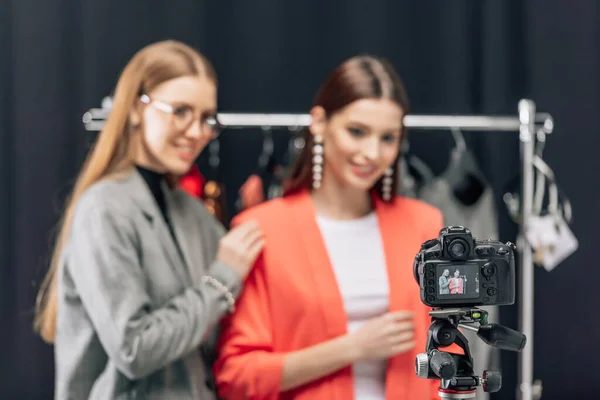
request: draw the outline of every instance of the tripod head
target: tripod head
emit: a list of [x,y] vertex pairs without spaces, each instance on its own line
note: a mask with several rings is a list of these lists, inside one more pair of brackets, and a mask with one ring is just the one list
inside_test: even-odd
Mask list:
[[[474,374],[472,356],[468,345],[468,341],[458,328],[476,331],[479,338],[489,345],[505,350],[518,352],[523,349],[526,343],[526,338],[523,334],[498,324],[489,324],[487,320],[488,312],[477,308],[455,308],[453,309],[437,309],[429,312],[432,322],[429,328],[426,348],[425,352],[417,355],[416,362],[416,372],[419,377],[429,379],[441,379],[440,387],[438,392],[442,399],[464,399],[475,398],[477,388],[480,384],[486,392],[497,392],[501,387],[502,378],[500,372],[494,371],[484,371],[481,377]],[[439,349],[455,344],[464,350],[464,354],[445,353]],[[477,323],[478,327],[470,326]]]

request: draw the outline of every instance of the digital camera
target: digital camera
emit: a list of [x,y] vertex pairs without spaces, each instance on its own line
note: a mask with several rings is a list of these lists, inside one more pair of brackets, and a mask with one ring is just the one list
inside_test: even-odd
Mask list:
[[514,244],[509,242],[505,244],[494,240],[476,240],[468,229],[462,226],[448,226],[441,230],[437,239],[428,240],[421,245],[421,251],[415,256],[414,269],[415,278],[420,286],[421,301],[428,306],[440,308],[455,307],[467,307],[491,305],[512,305],[515,299],[515,277]]

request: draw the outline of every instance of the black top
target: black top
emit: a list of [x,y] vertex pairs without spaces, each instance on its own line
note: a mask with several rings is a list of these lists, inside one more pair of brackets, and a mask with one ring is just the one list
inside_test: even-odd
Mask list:
[[164,193],[161,186],[162,181],[165,179],[165,175],[149,169],[142,167],[138,165],[136,167],[138,171],[139,171],[150,190],[166,222],[170,225],[170,221],[168,216],[165,198]]
[[176,246],[183,261],[183,256],[168,213],[166,203],[165,196],[161,185],[165,178],[164,174],[136,165],[137,170],[139,171],[150,190],[162,214],[172,236]]

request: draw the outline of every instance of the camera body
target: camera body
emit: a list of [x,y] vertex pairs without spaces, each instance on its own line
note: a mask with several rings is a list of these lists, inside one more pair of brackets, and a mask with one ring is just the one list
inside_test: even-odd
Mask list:
[[509,242],[505,244],[494,240],[476,240],[468,229],[462,226],[447,226],[440,231],[438,238],[429,240],[421,245],[421,251],[415,256],[414,269],[415,278],[420,286],[421,300],[425,305],[438,308],[457,307],[468,307],[492,305],[512,305],[515,300],[515,277],[514,244]]

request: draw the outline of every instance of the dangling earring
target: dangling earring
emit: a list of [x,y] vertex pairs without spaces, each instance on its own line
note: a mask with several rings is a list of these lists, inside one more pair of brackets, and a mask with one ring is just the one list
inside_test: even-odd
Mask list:
[[323,157],[323,137],[317,134],[313,136],[314,144],[312,150],[313,155],[312,160],[312,165],[313,181],[312,183],[313,189],[318,189],[321,185],[324,158]]
[[384,201],[390,201],[392,196],[391,190],[392,192],[393,174],[393,169],[394,168],[390,167],[384,172],[384,177],[383,177],[381,189],[382,193],[382,197]]

